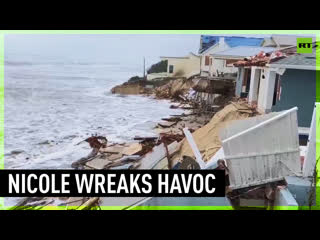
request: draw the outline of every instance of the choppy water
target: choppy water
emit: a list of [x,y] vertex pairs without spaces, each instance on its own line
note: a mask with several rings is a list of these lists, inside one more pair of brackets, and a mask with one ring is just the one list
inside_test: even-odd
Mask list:
[[88,154],[90,150],[86,143],[75,146],[79,142],[88,136],[95,133],[106,136],[109,141],[120,142],[131,140],[135,135],[148,136],[156,134],[151,130],[160,119],[169,115],[182,113],[182,110],[169,108],[171,103],[165,100],[160,100],[139,96],[128,96],[112,95],[109,90],[114,86],[128,80],[131,76],[139,74],[140,68],[135,66],[122,65],[117,63],[107,64],[44,63],[20,62],[5,62],[5,168],[33,169],[37,168],[48,169],[70,168],[71,163]]

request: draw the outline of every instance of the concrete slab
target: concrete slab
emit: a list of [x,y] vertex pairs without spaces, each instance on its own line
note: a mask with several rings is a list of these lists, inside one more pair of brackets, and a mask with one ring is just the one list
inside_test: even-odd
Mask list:
[[240,198],[240,206],[243,207],[264,207],[265,203],[265,201],[264,200],[252,199],[248,199]]
[[[311,180],[310,178],[306,178],[291,176],[285,178],[286,182],[287,182],[289,191],[290,191],[297,202],[298,202],[299,206],[309,206],[309,196],[311,189]],[[314,200],[314,204],[312,205],[315,205],[315,197]]]
[[[275,199],[275,203],[274,204],[276,210],[277,208],[277,207],[290,207],[291,209],[296,208],[297,210],[299,206],[297,202],[294,198],[290,191],[289,192],[288,188],[283,188],[285,189],[279,189],[281,190],[277,191]],[[279,208],[280,209],[282,208]]]

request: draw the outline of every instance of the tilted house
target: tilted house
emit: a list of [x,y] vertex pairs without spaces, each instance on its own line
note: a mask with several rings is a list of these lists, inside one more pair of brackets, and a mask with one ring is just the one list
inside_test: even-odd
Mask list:
[[278,51],[271,54],[261,53],[244,61],[239,61],[233,65],[239,68],[236,86],[236,96],[243,97],[247,97],[249,102],[257,105],[257,109],[261,112],[265,113],[285,110],[297,106],[298,108],[298,123],[299,127],[305,127],[309,128],[311,121],[314,104],[316,100],[316,72],[319,71],[319,67],[316,68],[316,47],[313,48],[313,53],[309,54],[297,54],[294,47]]
[[182,57],[161,57],[160,56],[161,60],[168,60],[167,76],[172,77],[184,77],[188,78],[194,75],[198,75],[200,72],[200,56],[198,56],[190,52],[188,56]]
[[226,60],[213,58],[211,54],[219,52],[232,48],[240,46],[260,46],[264,39],[264,38],[243,37],[233,36],[216,36],[202,35],[200,41],[200,46],[199,53],[201,57],[201,76],[216,76],[220,73],[231,73],[235,71],[235,69],[226,66]]

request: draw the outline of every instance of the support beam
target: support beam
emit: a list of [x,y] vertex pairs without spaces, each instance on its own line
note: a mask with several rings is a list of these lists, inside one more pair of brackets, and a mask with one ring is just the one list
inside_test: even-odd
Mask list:
[[256,102],[258,99],[258,89],[260,78],[260,70],[255,67],[252,67],[251,74],[250,86],[249,95],[248,99],[249,103]]
[[274,90],[275,84],[276,72],[270,70],[266,72],[265,87],[264,89],[265,93],[263,97],[264,98],[263,100],[262,107],[264,112],[267,113],[271,112],[272,105],[273,101]]
[[201,154],[192,136],[192,135],[188,129],[189,128],[184,128],[183,131],[190,146],[195,156],[197,161],[202,169],[204,169],[206,165],[202,158]]
[[238,68],[238,72],[236,84],[236,88],[235,95],[238,97],[240,97],[242,90],[242,86],[244,75],[244,68]]
[[303,166],[303,176],[306,177],[310,177],[314,175],[314,171],[316,166],[316,117],[320,118],[316,114],[316,106],[320,104],[320,103],[316,103],[314,107],[310,130],[308,141],[307,150]]

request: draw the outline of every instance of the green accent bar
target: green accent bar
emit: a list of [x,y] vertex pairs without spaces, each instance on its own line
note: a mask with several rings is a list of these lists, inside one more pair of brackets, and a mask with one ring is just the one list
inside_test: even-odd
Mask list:
[[[4,167],[4,35],[0,34],[0,170],[5,168]],[[0,210],[6,209],[4,207],[4,198],[0,198]]]
[[[320,106],[318,105],[316,105],[316,169],[317,173],[316,188],[316,206],[319,210],[320,208],[320,130],[318,127],[320,123],[319,121],[320,115]],[[319,73],[317,76],[317,87],[319,84],[319,78],[318,80]],[[318,57],[317,55],[317,59],[318,61]],[[319,96],[318,93],[317,96]],[[318,70],[317,72],[319,72]]]
[[[319,70],[317,71],[316,72],[316,102],[320,102],[320,70],[319,72],[320,68],[320,47],[319,45],[316,49],[316,70]],[[320,36],[318,35],[320,35],[318,32],[316,40],[318,44],[319,42],[320,44]]]
[[[316,181],[316,204],[315,208],[320,209],[320,159],[319,161],[320,155],[320,130],[318,127],[319,125],[320,109],[319,105],[316,105],[316,170],[317,174]],[[320,102],[320,48],[319,45],[316,49],[316,102]],[[319,31],[318,31],[316,40],[318,44],[320,41]]]

